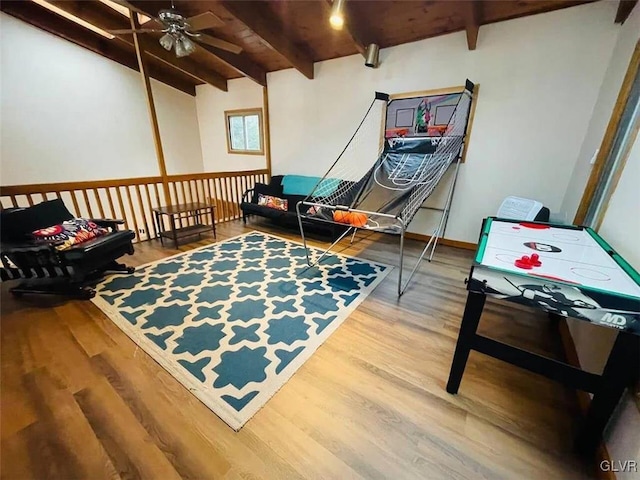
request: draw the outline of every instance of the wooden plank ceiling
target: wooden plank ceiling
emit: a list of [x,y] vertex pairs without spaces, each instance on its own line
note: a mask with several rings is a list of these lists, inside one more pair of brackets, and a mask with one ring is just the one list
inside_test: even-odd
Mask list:
[[[332,0],[287,1],[174,0],[176,9],[186,17],[210,11],[222,20],[222,26],[202,32],[241,46],[243,51],[238,54],[199,44],[197,51],[187,57],[176,58],[174,52],[167,52],[157,43],[161,34],[152,33],[140,35],[152,78],[195,96],[195,85],[207,83],[222,90],[227,90],[227,80],[246,76],[261,85],[266,85],[266,73],[293,67],[309,79],[313,79],[313,63],[320,61],[364,52],[368,43],[376,43],[383,48],[459,31],[466,31],[468,49],[475,50],[483,25],[583,4],[591,0],[416,1],[412,0],[348,0],[345,4],[346,27],[339,31],[333,30],[328,23]],[[2,11],[37,27],[59,36],[133,69],[137,67],[132,35],[121,35],[108,39],[33,2],[3,0],[0,5]],[[129,29],[129,18],[98,0],[46,0],[51,4],[104,30]],[[164,0],[133,0],[129,3],[141,12],[154,17],[159,10],[168,8],[172,2]],[[621,23],[625,21],[638,0],[621,0],[615,21]]]

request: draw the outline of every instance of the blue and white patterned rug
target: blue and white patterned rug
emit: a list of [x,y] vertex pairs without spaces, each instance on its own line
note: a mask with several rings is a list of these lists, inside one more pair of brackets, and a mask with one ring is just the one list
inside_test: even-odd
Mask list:
[[[94,303],[103,311],[133,340],[231,427],[237,431],[256,413],[391,271],[392,267],[336,254],[326,256],[318,267],[308,268],[303,245],[256,231],[225,241],[180,254],[140,267],[131,275],[110,277],[98,285]],[[318,258],[321,250],[311,249],[312,258]]]

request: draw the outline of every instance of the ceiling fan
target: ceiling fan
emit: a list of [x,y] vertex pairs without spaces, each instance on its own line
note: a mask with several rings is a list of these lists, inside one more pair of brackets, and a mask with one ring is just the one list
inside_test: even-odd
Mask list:
[[[179,13],[171,0],[171,8],[160,10],[157,17],[145,23],[138,29],[108,30],[112,34],[149,33],[164,33],[159,42],[163,48],[170,51],[174,48],[177,57],[188,56],[196,50],[196,42],[205,44],[237,54],[242,51],[242,47],[199,31],[224,25],[223,21],[211,12],[205,12],[188,18]],[[125,0],[114,0],[118,3],[134,11],[140,11]]]

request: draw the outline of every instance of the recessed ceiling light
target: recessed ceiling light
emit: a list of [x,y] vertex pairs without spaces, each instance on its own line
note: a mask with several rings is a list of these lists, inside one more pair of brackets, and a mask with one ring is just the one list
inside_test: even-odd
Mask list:
[[35,3],[57,14],[82,26],[109,39],[115,38],[113,35],[76,16],[71,14],[64,10],[43,0],[31,0]]

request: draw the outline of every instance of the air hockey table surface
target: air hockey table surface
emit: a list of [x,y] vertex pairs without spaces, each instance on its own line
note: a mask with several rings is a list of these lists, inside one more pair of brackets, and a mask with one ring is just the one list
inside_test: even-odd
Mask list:
[[[490,217],[484,222],[480,237],[478,250],[470,273],[468,289],[494,297],[527,305],[560,315],[576,318],[640,335],[640,276],[609,244],[590,228],[584,227],[521,222]],[[529,256],[534,253],[538,254],[541,266],[523,269],[515,265],[515,261],[525,255]]]
[[[640,375],[640,276],[609,244],[592,230],[585,227],[520,222],[490,217],[483,222],[476,256],[467,282],[468,293],[446,389],[451,394],[458,393],[469,355],[473,350],[560,382],[567,386],[594,393],[583,424],[576,438],[576,449],[583,454],[592,455],[600,441],[603,432],[624,392]],[[546,311],[556,322],[562,317],[573,317],[619,331],[601,375],[582,370],[577,366],[540,355],[478,333],[478,327],[487,297],[526,305]],[[522,261],[522,257],[539,254],[540,266],[535,266]],[[589,335],[597,335],[595,330]]]

